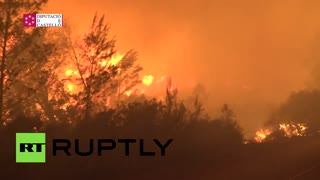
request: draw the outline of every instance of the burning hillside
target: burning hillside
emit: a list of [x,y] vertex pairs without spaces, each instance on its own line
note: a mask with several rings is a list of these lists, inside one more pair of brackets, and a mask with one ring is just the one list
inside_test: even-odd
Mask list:
[[278,128],[272,128],[260,129],[260,130],[256,132],[256,135],[254,139],[257,142],[262,142],[266,140],[266,138],[267,138],[275,132],[278,131],[283,133],[284,135],[285,136],[291,138],[289,137],[298,136],[307,136],[306,131],[308,128],[305,124],[301,123],[294,124],[292,123],[281,123],[283,124],[279,124]]

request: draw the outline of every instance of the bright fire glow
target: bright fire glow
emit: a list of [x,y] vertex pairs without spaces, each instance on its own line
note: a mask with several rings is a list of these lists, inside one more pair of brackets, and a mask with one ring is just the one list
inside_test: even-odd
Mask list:
[[[176,90],[176,85],[173,84],[172,80],[165,75],[160,75],[155,76],[151,73],[141,77],[141,83],[131,89],[127,89],[125,83],[118,87],[121,89],[114,94],[110,94],[106,96],[100,98],[105,98],[105,106],[110,107],[114,105],[114,101],[124,100],[124,97],[128,97],[135,95],[144,95],[150,97],[156,97],[161,101],[161,95],[165,94],[166,87],[170,91]],[[80,78],[80,74],[77,68],[74,64],[64,64],[58,71],[59,78],[64,81],[64,87],[65,91],[73,95],[78,93],[81,89],[81,84],[78,84],[71,79],[76,78]],[[97,64],[101,67],[107,67],[117,65],[122,61],[124,55],[119,54],[115,54],[109,59],[100,60]],[[63,105],[60,108],[66,111],[70,105],[74,105],[74,102],[68,102]],[[89,76],[88,72],[85,72],[86,73],[81,75],[85,78]],[[121,68],[118,68],[118,73],[120,73]],[[118,97],[120,92],[121,94],[122,97]]]
[[73,70],[68,70],[65,72],[66,76],[70,76],[73,72]]
[[99,64],[103,67],[107,65],[107,61],[105,60],[103,61]]
[[73,84],[69,83],[67,86],[68,91],[71,92],[74,90],[73,86],[74,88]]
[[289,137],[296,136],[304,136],[305,134],[305,132],[307,128],[306,126],[300,123],[296,124],[297,125],[293,124],[286,124],[285,123],[278,125],[280,126],[279,129],[284,131],[285,132],[285,136]]
[[[115,65],[121,61],[123,57],[123,55],[117,55],[115,56],[111,56],[113,57],[109,60],[108,65],[108,66],[112,66],[113,65],[114,66]],[[103,64],[107,64],[106,63],[104,60],[101,64],[103,67]]]
[[129,90],[124,93],[128,96],[130,96],[131,95],[133,91],[131,90]]
[[255,141],[258,142],[262,142],[264,140],[266,140],[264,139],[272,133],[273,132],[269,129],[260,129],[260,130],[256,132],[256,134]]
[[[280,125],[279,123],[279,128],[278,130],[282,131],[286,137],[301,136],[305,136],[306,134],[306,129],[309,127],[306,127],[303,123],[291,124],[281,123]],[[272,135],[273,130],[271,129],[260,129],[260,130],[256,132],[256,135],[254,139],[257,142],[263,142],[271,133]]]
[[146,86],[150,86],[152,83],[154,79],[155,78],[151,75],[147,75],[149,76],[144,76],[142,81],[144,85],[145,84]]
[[[98,63],[103,67],[107,65],[108,66],[115,65],[121,61],[123,57],[123,55],[114,55],[109,61],[105,60],[104,60]],[[78,87],[70,81],[69,81],[65,83],[65,90],[72,94],[73,94],[77,93]],[[65,71],[65,75],[67,78],[73,75],[79,75],[76,69],[68,68]],[[126,93],[128,96],[132,93]],[[118,70],[120,73],[120,68]]]

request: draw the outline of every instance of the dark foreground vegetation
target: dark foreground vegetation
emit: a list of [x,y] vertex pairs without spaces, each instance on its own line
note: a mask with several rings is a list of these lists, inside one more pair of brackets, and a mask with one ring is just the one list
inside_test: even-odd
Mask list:
[[[79,122],[75,127],[65,123],[53,123],[47,124],[43,131],[47,133],[47,162],[43,164],[23,164],[15,163],[15,132],[33,132],[36,126],[40,127],[42,123],[33,119],[19,118],[1,129],[1,166],[0,170],[2,179],[115,179],[205,179],[316,179],[320,178],[320,137],[316,136],[304,137],[298,137],[289,139],[285,138],[264,143],[253,143],[243,144],[243,138],[240,129],[224,108],[221,117],[207,121],[210,119],[190,119],[190,114],[188,122],[180,120],[186,120],[187,115],[179,119],[173,111],[169,114],[164,111],[152,111],[156,106],[150,100],[143,103],[137,103],[133,106],[127,106],[121,116],[124,123],[120,125],[111,122],[114,115],[120,116],[118,111],[107,112],[89,120]],[[124,144],[118,144],[115,150],[103,152],[103,156],[97,156],[97,150],[92,156],[84,157],[76,156],[71,149],[73,156],[69,157],[60,151],[57,156],[52,156],[51,143],[52,138],[72,139],[80,139],[81,148],[84,152],[88,147],[88,139],[112,139],[129,138],[145,140],[145,150],[157,152],[157,157],[139,157],[139,144],[130,145],[130,156],[124,156]],[[175,139],[166,151],[166,156],[160,156],[152,141],[153,137],[164,142],[170,138]]]

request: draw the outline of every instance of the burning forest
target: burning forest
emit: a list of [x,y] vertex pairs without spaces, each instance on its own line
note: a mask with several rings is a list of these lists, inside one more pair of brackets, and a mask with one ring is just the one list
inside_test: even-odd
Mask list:
[[[206,51],[206,59],[222,57],[208,75],[206,67],[197,58],[202,55],[196,48],[200,43],[196,40],[191,49],[196,52],[187,52],[177,59],[178,70],[162,71],[159,65],[152,71],[146,71],[147,64],[139,58],[149,50],[139,51],[134,49],[119,50],[117,37],[111,35],[107,16],[96,13],[92,18],[89,28],[79,37],[75,38],[74,29],[67,18],[63,20],[63,27],[23,27],[23,13],[40,14],[49,0],[0,0],[0,125],[1,161],[0,176],[6,179],[44,179],[70,178],[100,179],[105,178],[120,179],[272,179],[319,178],[319,132],[320,128],[318,108],[320,104],[320,90],[316,86],[293,91],[270,111],[263,109],[268,116],[259,129],[248,128],[248,124],[260,124],[250,119],[246,120],[244,114],[254,118],[256,111],[250,109],[259,89],[260,78],[256,83],[249,82],[255,78],[249,74],[250,78],[237,82],[236,73],[247,74],[240,66],[254,66],[248,62],[242,62],[239,54],[247,54],[247,50],[232,56],[237,62],[223,64],[227,58],[220,54],[213,58],[209,56],[212,52],[228,54],[228,43],[221,43],[215,51]],[[41,153],[45,146],[44,166],[18,162],[19,153]],[[17,138],[19,133],[45,134],[43,142],[18,142]],[[154,54],[147,60],[153,63],[153,59],[168,57],[177,50],[174,43],[167,43],[166,51],[162,57]],[[278,87],[274,86],[275,95],[270,95],[269,87],[263,90],[259,102],[270,103],[263,98],[265,94],[280,101],[277,90],[282,91],[279,83]],[[233,91],[246,96],[240,104],[234,105],[232,96],[227,94]],[[207,90],[203,82],[218,82],[219,86]],[[255,65],[256,75],[268,67]],[[195,78],[194,71],[201,71],[203,78]],[[210,102],[216,98],[218,106],[212,109]],[[162,60],[161,65],[165,66],[174,62]],[[193,64],[191,70],[187,61],[189,55]],[[184,38],[180,38],[178,45],[184,47]],[[171,36],[179,36],[188,32],[175,33]],[[278,78],[268,71],[269,78]],[[190,85],[194,90],[192,94],[188,92]],[[212,41],[208,33],[205,40]],[[153,43],[166,44],[164,40]],[[216,38],[227,39],[227,35]],[[196,29],[200,32],[207,33],[208,31]],[[67,146],[58,145],[57,142],[63,143]],[[33,157],[29,161],[35,162]]]

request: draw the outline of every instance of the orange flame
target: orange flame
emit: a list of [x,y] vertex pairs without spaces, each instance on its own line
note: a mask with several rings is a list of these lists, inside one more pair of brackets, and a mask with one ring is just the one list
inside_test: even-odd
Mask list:
[[148,76],[144,76],[142,81],[144,85],[145,84],[147,86],[149,86],[153,83],[154,77],[151,75],[146,75]]
[[286,124],[284,123],[279,125],[279,129],[284,131],[285,132],[285,136],[289,137],[296,136],[304,136],[305,134],[305,132],[307,128],[306,126],[300,123],[296,124],[297,125],[293,124]]
[[[151,74],[149,74],[142,77],[141,80],[142,83],[131,89],[126,89],[125,87],[121,87],[121,91],[119,89],[118,93],[123,92],[124,96],[130,97],[134,94],[143,94],[147,96],[151,96],[160,98],[159,96],[164,95],[166,87],[169,91],[173,91],[177,89],[175,85],[172,83],[171,79],[164,75],[156,77]],[[64,64],[59,71],[59,78],[64,79],[64,87],[65,91],[71,94],[77,94],[81,88],[79,85],[72,81],[72,78],[79,78],[80,76],[77,67],[71,64]],[[98,65],[102,67],[107,67],[111,66],[116,65],[123,59],[124,55],[119,54],[115,54],[109,59],[105,59],[98,62]],[[105,106],[107,107],[112,106],[113,102],[114,95],[106,96],[106,102]],[[68,103],[59,108],[66,110],[71,103]],[[120,94],[115,94],[116,97]],[[120,74],[120,67],[118,71]],[[86,73],[84,76],[88,76]],[[169,81],[169,86],[168,84]]]
[[70,82],[67,86],[68,91],[71,92],[74,90],[74,85],[71,83]]
[[133,91],[131,90],[129,90],[124,93],[128,96],[130,96],[131,95]]
[[[300,123],[294,124],[290,123],[292,124],[281,123],[280,125],[279,123],[279,127],[278,129],[283,132],[285,136],[291,138],[289,137],[298,136],[305,136],[306,134],[306,129],[309,128],[304,125],[306,124]],[[271,133],[272,135],[273,130],[271,129],[260,129],[260,130],[256,132],[256,135],[254,139],[257,142],[263,142]]]
[[[115,55],[117,56],[112,56],[108,63],[108,66],[116,65],[117,64],[122,60],[123,56],[124,55]],[[107,63],[103,61],[102,63],[102,67],[104,63],[105,64]]]
[[254,138],[256,142],[261,142],[265,140],[266,137],[267,139],[267,135],[268,136],[273,132],[269,129],[260,129],[260,130],[256,132],[256,137]]
[[68,76],[72,75],[73,71],[74,70],[67,70],[65,73],[66,76]]

